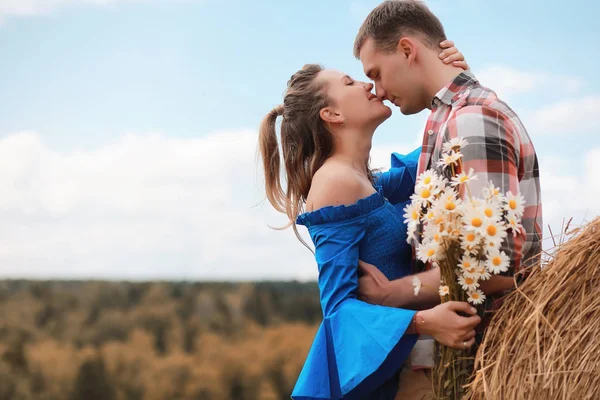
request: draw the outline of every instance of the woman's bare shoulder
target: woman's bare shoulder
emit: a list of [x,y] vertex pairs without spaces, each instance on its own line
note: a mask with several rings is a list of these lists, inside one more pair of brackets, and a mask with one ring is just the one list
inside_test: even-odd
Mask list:
[[372,194],[374,190],[366,179],[350,166],[346,164],[332,160],[324,164],[315,174],[312,181],[307,201],[307,211],[311,211],[328,206],[351,205],[355,203],[360,199]]

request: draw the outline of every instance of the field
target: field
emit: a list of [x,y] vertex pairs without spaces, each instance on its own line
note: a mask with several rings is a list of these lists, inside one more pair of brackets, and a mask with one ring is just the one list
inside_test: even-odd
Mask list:
[[281,282],[238,283],[59,281],[9,281],[0,281],[0,399],[87,400],[133,399],[270,400],[288,399],[322,316],[318,299],[318,289],[315,283]]

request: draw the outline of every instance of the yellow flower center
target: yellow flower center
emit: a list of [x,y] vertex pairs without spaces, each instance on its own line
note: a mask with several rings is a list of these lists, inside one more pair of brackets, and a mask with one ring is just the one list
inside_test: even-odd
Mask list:
[[425,185],[426,184],[430,184],[431,182],[431,177],[427,176],[429,177],[425,177],[423,181]]
[[471,267],[471,263],[467,261],[463,262],[463,264],[465,268],[469,268]]
[[475,292],[471,294],[471,296],[474,300],[478,300],[480,298],[478,293],[476,292]]
[[445,210],[452,211],[456,209],[456,207],[455,203],[451,202],[447,203],[446,202],[445,209],[447,209]]
[[499,257],[497,256],[492,259],[492,264],[493,262],[494,266],[500,266],[502,263],[502,259]]
[[468,233],[466,237],[467,241],[471,242],[475,240],[475,235],[472,233]]
[[466,176],[462,176],[460,179],[460,183],[464,183],[468,181],[469,177],[465,175]]
[[416,212],[418,211],[413,211],[412,214],[412,218],[413,220],[417,220],[419,216],[420,215]]
[[510,209],[515,210],[517,208],[517,204],[515,200],[511,199],[508,203]]
[[465,278],[465,283],[468,285],[472,285],[474,282],[475,281],[471,278],[467,278],[469,277]]
[[440,238],[438,234],[435,234],[433,237],[435,241],[439,241]]
[[487,232],[489,236],[495,236],[497,233],[497,228],[493,225],[489,225],[487,228]]
[[470,273],[474,273],[476,272],[476,268],[470,268],[466,271]]
[[486,208],[484,212],[487,217],[490,218],[493,216],[493,212],[492,209],[488,208]]
[[431,194],[429,190],[428,189],[424,189],[422,192],[421,197],[425,199],[430,197]]
[[435,250],[434,249],[430,249],[429,251],[428,249],[427,255],[428,257],[432,257],[435,253]]
[[476,217],[471,220],[471,225],[475,227],[481,227],[482,225],[482,220],[479,218]]

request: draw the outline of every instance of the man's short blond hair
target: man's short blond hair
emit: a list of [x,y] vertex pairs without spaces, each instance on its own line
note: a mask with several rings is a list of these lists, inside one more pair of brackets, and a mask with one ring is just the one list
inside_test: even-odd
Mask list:
[[378,50],[386,52],[394,52],[400,39],[407,35],[419,35],[424,43],[432,48],[438,48],[440,42],[446,39],[444,28],[439,20],[421,0],[386,0],[370,12],[361,26],[355,40],[354,47],[354,57],[359,58],[361,48],[367,39],[373,39]]

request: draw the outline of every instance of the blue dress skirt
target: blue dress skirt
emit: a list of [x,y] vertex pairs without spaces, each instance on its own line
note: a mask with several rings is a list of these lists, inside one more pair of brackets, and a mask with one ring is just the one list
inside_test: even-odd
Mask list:
[[413,192],[417,165],[420,149],[406,156],[392,155],[392,169],[376,177],[376,192],[350,206],[331,206],[300,215],[296,223],[307,227],[315,248],[315,255],[319,270],[319,284],[323,318],[291,397],[297,400],[320,399],[348,399],[393,400],[398,387],[398,374],[417,339],[416,335],[406,334],[406,330],[413,318],[415,311],[368,304],[357,299],[358,275],[357,265],[359,259],[377,266],[388,279],[397,279],[411,272],[412,248],[406,243],[406,227],[400,212]]

